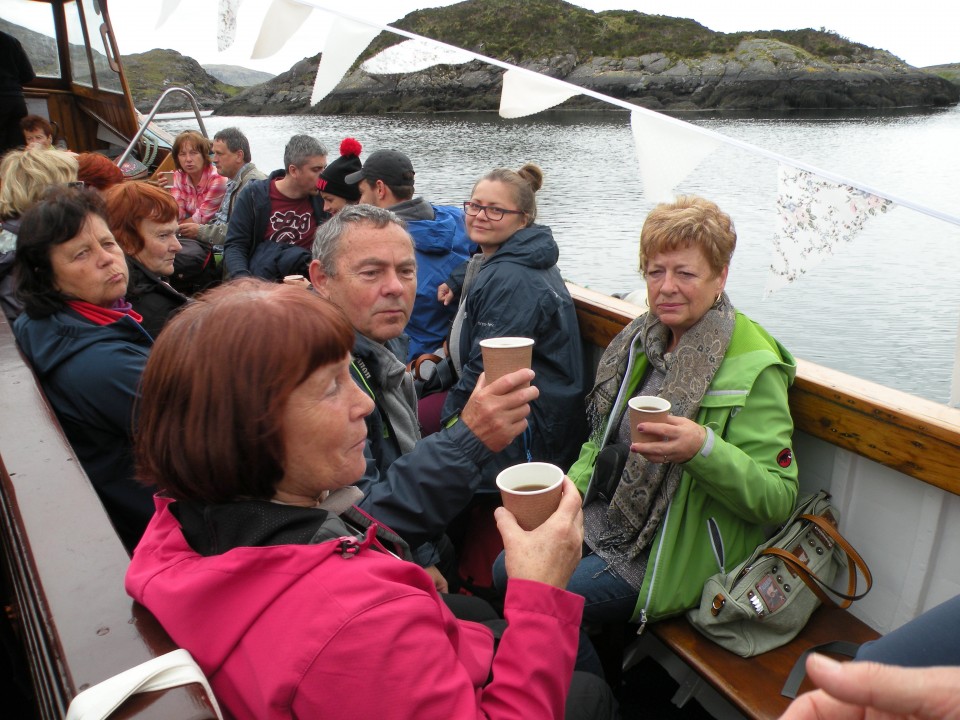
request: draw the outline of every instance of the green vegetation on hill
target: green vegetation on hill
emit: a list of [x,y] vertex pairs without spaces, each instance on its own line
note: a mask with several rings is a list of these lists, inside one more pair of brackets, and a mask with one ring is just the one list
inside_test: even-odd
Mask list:
[[[515,62],[571,54],[580,62],[598,56],[618,58],[637,57],[652,53],[663,53],[675,57],[697,58],[712,53],[732,52],[741,40],[749,38],[773,38],[799,47],[816,57],[856,56],[873,52],[868,46],[855,43],[827,30],[762,31],[731,33],[715,32],[690,19],[645,14],[637,11],[612,10],[596,13],[560,0],[469,0],[451,6],[413,12],[395,23],[396,27],[500,59],[510,59]],[[368,57],[404,39],[393,34],[382,32],[363,57]]]
[[[142,111],[148,111],[163,91],[172,86],[184,87],[194,94],[201,108],[216,106],[240,92],[241,88],[221,82],[205,71],[196,60],[169,49],[155,49],[148,52],[121,56],[124,69],[134,97],[134,104]],[[180,94],[168,97],[160,112],[189,109],[189,102]]]

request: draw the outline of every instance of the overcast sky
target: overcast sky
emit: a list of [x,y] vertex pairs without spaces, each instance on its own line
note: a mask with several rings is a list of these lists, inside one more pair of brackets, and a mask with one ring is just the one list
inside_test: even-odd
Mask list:
[[[656,0],[580,0],[574,4],[593,10],[626,9],[647,13],[691,18],[715,31],[826,28],[857,42],[888,50],[916,67],[960,61],[960,4],[954,0],[915,0],[911,2],[867,2],[860,0],[800,0],[793,2],[746,0],[722,3],[715,0],[660,1]],[[216,29],[218,0],[182,0],[177,11],[157,30],[162,0],[112,0],[110,10],[122,54],[146,51],[155,47],[175,49],[203,63],[228,63],[280,74],[296,62],[323,49],[330,15],[316,9],[282,52],[264,61],[249,58],[263,17],[271,0],[241,0],[238,16],[238,40],[226,53],[217,53]],[[416,9],[449,5],[450,1],[410,0],[355,0],[351,3],[329,3],[379,23],[388,24]]]

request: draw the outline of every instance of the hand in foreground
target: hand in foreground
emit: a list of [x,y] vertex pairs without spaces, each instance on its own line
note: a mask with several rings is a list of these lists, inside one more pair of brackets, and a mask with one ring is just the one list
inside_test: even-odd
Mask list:
[[438,593],[448,593],[449,589],[447,581],[435,565],[424,568],[424,569],[430,577]]
[[179,224],[178,232],[179,236],[195,239],[198,237],[200,225],[196,223],[187,221]]
[[539,397],[539,391],[535,386],[523,387],[532,382],[535,375],[531,369],[521,369],[500,378],[487,386],[484,372],[479,377],[476,386],[460,415],[460,419],[481,441],[491,451],[498,452],[504,448],[527,428],[526,418],[530,411],[529,403]]
[[840,663],[821,655],[814,654],[807,658],[806,668],[811,680],[822,689],[803,694],[791,704],[781,720],[921,720],[960,718],[960,667],[920,668],[904,668],[869,662],[856,662]]
[[647,422],[639,424],[641,431],[659,436],[658,440],[651,442],[640,442],[631,444],[631,451],[641,453],[648,461],[658,463],[677,462],[681,463],[689,461],[702,447],[706,437],[706,428],[693,421],[682,417],[668,416],[665,422]]
[[437,295],[437,299],[446,306],[450,304],[454,298],[454,294],[446,283],[442,283],[438,286]]
[[581,497],[576,487],[568,477],[564,477],[562,495],[558,509],[539,527],[527,533],[517,523],[512,513],[502,506],[495,509],[495,518],[504,543],[507,578],[535,580],[564,590],[581,558],[584,533]]

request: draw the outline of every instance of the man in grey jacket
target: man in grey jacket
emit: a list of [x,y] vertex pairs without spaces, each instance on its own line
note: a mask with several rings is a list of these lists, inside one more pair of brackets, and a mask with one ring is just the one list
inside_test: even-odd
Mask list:
[[267,176],[252,163],[250,147],[247,137],[235,126],[223,129],[216,133],[212,144],[213,162],[220,175],[228,178],[226,190],[219,209],[212,222],[202,225],[191,222],[184,222],[179,225],[179,235],[189,238],[199,239],[213,245],[222,246],[226,237],[227,225],[236,199],[242,190],[251,180],[264,180]]
[[[535,387],[523,387],[533,379],[533,371],[523,369],[489,384],[479,382],[455,424],[421,439],[413,381],[404,364],[403,332],[411,313],[417,286],[417,265],[413,243],[400,218],[390,211],[367,205],[347,206],[317,230],[309,273],[315,291],[341,308],[357,332],[351,369],[355,381],[375,400],[375,409],[367,418],[367,471],[358,486],[366,493],[360,507],[401,535],[413,548],[432,541],[468,504],[482,480],[482,468],[527,427],[528,406],[540,393]],[[418,555],[418,562],[429,570],[439,590],[446,591],[446,581],[434,566],[441,558]]]

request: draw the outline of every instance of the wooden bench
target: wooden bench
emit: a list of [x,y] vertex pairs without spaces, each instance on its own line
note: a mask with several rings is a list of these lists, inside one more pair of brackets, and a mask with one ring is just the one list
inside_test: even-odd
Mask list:
[[[12,604],[18,632],[26,650],[39,713],[42,718],[63,718],[71,699],[83,689],[177,648],[154,617],[126,595],[123,582],[129,559],[88,480],[27,365],[18,351],[9,325],[0,318],[0,535],[4,565],[14,597],[4,599]],[[199,684],[133,696],[111,718],[216,718],[209,701]]]
[[[899,471],[923,483],[960,495],[958,430],[960,419],[957,410],[800,361],[797,379],[789,395],[796,430]],[[658,661],[680,685],[673,699],[678,706],[695,697],[714,717],[779,718],[791,701],[780,692],[797,659],[809,648],[840,639],[859,644],[880,637],[880,633],[845,610],[821,607],[793,642],[748,660],[729,652],[698,633],[683,617],[650,624],[642,636],[628,647],[623,659],[625,669],[646,655]],[[637,316],[638,307],[571,284],[583,341],[591,346],[592,356],[587,357],[588,371],[593,371],[601,353],[617,332]],[[812,689],[807,679],[799,691]]]

